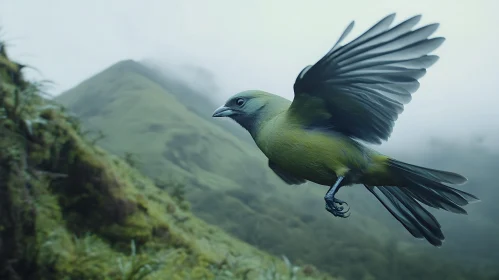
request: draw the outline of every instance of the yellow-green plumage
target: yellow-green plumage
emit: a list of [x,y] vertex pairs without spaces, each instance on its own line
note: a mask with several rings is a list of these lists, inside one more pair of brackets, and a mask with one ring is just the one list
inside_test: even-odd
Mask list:
[[308,131],[303,129],[301,124],[297,122],[285,112],[283,112],[264,123],[256,134],[255,141],[258,146],[267,157],[281,167],[296,176],[319,184],[330,185],[334,183],[337,175],[343,175],[350,169],[366,171],[370,165],[374,164],[366,150],[352,139],[339,135],[333,135],[320,131]]
[[413,17],[390,29],[394,15],[389,15],[350,43],[340,46],[340,42],[353,27],[351,23],[335,46],[321,59],[313,65],[305,67],[299,74],[294,85],[294,98],[292,102],[279,96],[259,90],[243,91],[233,96],[221,107],[214,112],[214,117],[229,117],[249,131],[259,148],[269,159],[268,166],[287,184],[300,184],[309,181],[330,187],[324,198],[327,211],[338,217],[347,217],[342,206],[345,202],[334,197],[341,186],[361,184],[416,238],[424,238],[434,246],[440,246],[444,238],[440,225],[434,216],[420,204],[462,214],[467,213],[462,207],[479,198],[444,184],[463,184],[467,179],[459,174],[417,166],[395,160],[366,147],[361,141],[377,144],[389,138],[395,121],[419,86],[418,80],[439,57],[427,54],[443,43],[443,38],[427,38],[437,29],[438,24],[427,25],[415,30],[411,29],[420,20],[420,16]]

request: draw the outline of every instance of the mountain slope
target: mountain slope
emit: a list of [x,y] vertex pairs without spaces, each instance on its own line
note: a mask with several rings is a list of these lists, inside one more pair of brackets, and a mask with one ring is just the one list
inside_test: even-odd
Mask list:
[[[383,244],[394,236],[399,240],[414,241],[396,221],[380,222],[378,217],[389,216],[379,205],[373,206],[374,198],[347,189],[341,195],[352,204],[352,217],[348,219],[335,219],[324,211],[322,197],[326,190],[313,184],[296,187],[286,186],[268,169],[265,158],[243,134],[231,134],[235,127],[211,120],[211,112],[216,106],[207,99],[171,77],[162,77],[158,71],[132,61],[122,61],[97,74],[56,99],[82,118],[85,128],[103,130],[107,137],[99,143],[102,147],[119,155],[129,152],[136,153],[141,161],[140,169],[153,178],[161,180],[177,180],[185,183],[188,187],[187,195],[196,215],[269,252],[289,255],[293,261],[311,263],[336,275],[340,275],[348,279],[359,279],[373,277],[377,279],[441,279],[460,272],[450,269],[453,265],[434,261],[426,255],[424,259],[416,253],[409,255],[398,249],[394,243]],[[391,268],[395,262],[399,268],[395,273]]]
[[311,268],[297,274],[286,259],[281,260],[255,248],[196,218],[188,211],[182,194],[173,192],[171,196],[159,187],[171,187],[172,181],[158,186],[124,161],[95,146],[85,137],[78,120],[68,115],[65,109],[42,97],[39,86],[23,79],[22,66],[10,60],[5,52],[5,45],[0,42],[0,273],[0,278],[9,280],[31,279],[200,279],[276,279],[293,274],[300,279],[322,279],[326,276]]
[[[184,178],[189,178],[189,183],[203,188],[219,187],[230,188],[238,182],[253,182],[260,186],[262,184],[254,179],[262,176],[264,181],[267,175],[255,176],[245,175],[246,165],[261,164],[261,158],[257,158],[231,134],[199,117],[187,108],[172,95],[166,94],[161,86],[142,75],[136,69],[142,66],[131,61],[124,61],[113,66],[108,70],[90,81],[83,82],[77,90],[61,95],[57,100],[63,104],[68,105],[75,114],[84,119],[89,128],[105,128],[108,138],[103,140],[102,145],[117,154],[127,151],[140,151],[140,156],[154,162],[154,164],[148,164],[147,172],[153,177],[169,177],[180,174]],[[113,141],[126,138],[130,141]],[[183,147],[188,147],[191,151],[185,151]],[[97,83],[99,88],[92,88]],[[86,104],[81,106],[71,104]],[[237,177],[232,175],[238,173]],[[169,173],[165,174],[166,169]]]

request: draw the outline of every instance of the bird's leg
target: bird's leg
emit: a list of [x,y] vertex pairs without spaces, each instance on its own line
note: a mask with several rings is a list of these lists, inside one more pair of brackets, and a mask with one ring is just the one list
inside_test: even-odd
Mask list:
[[338,217],[346,218],[350,215],[346,213],[350,210],[349,209],[348,207],[345,211],[343,206],[344,203],[347,207],[348,205],[347,203],[339,199],[335,198],[335,195],[339,189],[341,183],[344,178],[344,176],[339,176],[336,181],[334,185],[330,187],[328,191],[325,195],[324,198],[326,206],[326,210],[331,213],[335,216]]

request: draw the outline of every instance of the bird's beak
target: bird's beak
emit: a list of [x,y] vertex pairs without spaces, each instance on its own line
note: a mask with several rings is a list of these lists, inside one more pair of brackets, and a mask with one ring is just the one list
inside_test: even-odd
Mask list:
[[236,112],[235,111],[228,107],[222,106],[215,110],[212,116],[213,117],[227,117],[232,115]]

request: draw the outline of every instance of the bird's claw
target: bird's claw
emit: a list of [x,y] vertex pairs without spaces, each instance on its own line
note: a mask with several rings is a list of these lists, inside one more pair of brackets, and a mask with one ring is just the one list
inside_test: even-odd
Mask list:
[[[348,213],[350,209],[350,208],[346,202],[336,198],[332,198],[332,199],[325,198],[326,205],[325,209],[336,217],[347,218],[351,215]],[[343,207],[344,204],[347,208]]]

